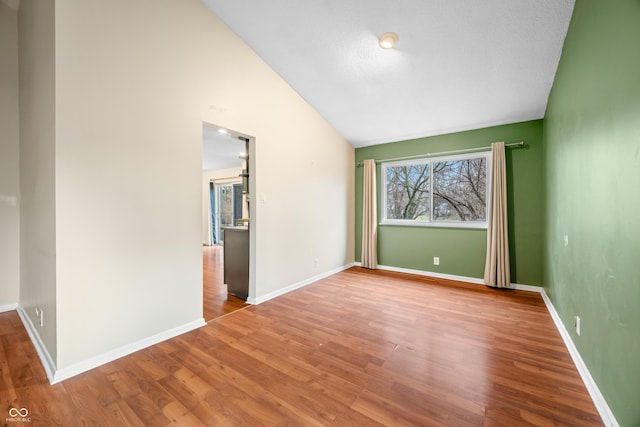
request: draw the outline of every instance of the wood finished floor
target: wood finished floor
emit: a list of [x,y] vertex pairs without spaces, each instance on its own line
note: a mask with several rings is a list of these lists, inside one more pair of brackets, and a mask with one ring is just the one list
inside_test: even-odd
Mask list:
[[224,284],[223,265],[223,246],[203,246],[203,317],[206,322],[227,314],[244,307],[247,305],[243,299],[227,294],[227,285]]
[[0,410],[6,414],[11,407],[28,409],[33,425],[176,426],[381,426],[598,426],[603,425],[539,295],[521,291],[497,291],[480,286],[422,278],[410,275],[353,268],[276,299],[240,310],[212,321],[204,327],[117,360],[53,386],[49,385],[30,341],[15,311],[0,314]]

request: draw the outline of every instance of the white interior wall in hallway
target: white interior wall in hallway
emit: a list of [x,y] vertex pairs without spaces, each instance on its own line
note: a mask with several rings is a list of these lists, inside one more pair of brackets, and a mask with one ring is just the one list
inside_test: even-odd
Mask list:
[[[18,16],[19,50],[20,178],[20,304],[36,327],[37,332],[54,364],[58,356],[57,348],[56,259],[56,210],[55,143],[55,120],[56,110],[55,87],[55,20],[54,1],[26,1],[21,3]],[[35,315],[35,307],[43,310],[43,325],[39,325]]]
[[0,127],[1,131],[0,144],[0,309],[13,306],[18,302],[19,286],[19,159],[18,68],[18,18],[17,11],[0,1]]

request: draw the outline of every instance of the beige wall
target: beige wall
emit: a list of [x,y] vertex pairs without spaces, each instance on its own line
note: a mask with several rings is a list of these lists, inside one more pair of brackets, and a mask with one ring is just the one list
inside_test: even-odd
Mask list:
[[[22,1],[19,12],[19,34],[20,164],[20,262],[21,268],[20,303],[30,318],[54,362],[57,357],[56,291],[55,168],[55,96],[54,3],[47,0]],[[35,306],[44,310],[44,326],[40,327],[34,312]]]
[[17,12],[0,1],[0,128],[1,132],[0,143],[0,307],[14,305],[18,302],[19,286],[19,133],[18,106],[18,41]]
[[153,0],[125,1],[56,0],[56,110],[55,151],[58,339],[58,368],[65,367],[202,317],[202,270],[201,263],[202,185],[201,154],[203,121],[255,135],[255,193],[259,201],[252,206],[255,255],[251,291],[257,298],[353,261],[353,148],[198,0],[164,1]]

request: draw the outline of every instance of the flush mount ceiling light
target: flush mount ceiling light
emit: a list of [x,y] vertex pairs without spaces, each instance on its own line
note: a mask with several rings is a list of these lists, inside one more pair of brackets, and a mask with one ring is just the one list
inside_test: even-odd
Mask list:
[[220,128],[219,127],[218,132],[222,134],[226,134],[229,132],[226,129]]
[[388,32],[386,33],[385,33],[381,36],[380,37],[378,41],[380,47],[384,49],[389,49],[395,47],[398,42],[399,38],[397,34],[393,32]]

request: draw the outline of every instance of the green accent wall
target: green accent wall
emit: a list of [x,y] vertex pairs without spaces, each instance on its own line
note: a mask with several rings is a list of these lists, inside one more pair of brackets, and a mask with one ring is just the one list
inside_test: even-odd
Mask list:
[[[544,156],[546,187],[546,214],[544,264],[544,282],[546,290],[584,361],[621,426],[640,426],[640,239],[640,0],[577,0],[544,121]],[[581,336],[575,333],[574,316],[581,317]]]
[[[535,285],[542,285],[543,223],[543,191],[542,142],[543,126],[541,120],[532,121],[366,147],[356,149],[355,156],[357,162],[370,158],[378,160],[451,150],[490,146],[493,141],[504,141],[508,143],[524,140],[527,147],[515,149],[506,148],[508,183],[510,250],[512,282]],[[483,278],[486,249],[486,230],[452,228],[379,225],[378,260],[381,265],[476,278]],[[362,205],[362,185],[363,169],[358,166],[355,170],[356,199],[355,214],[355,259],[361,261]],[[440,257],[440,266],[433,265],[434,256]],[[380,189],[380,165],[377,169],[378,189]],[[380,190],[378,190],[378,207],[380,207]],[[378,220],[382,216],[378,208]]]

